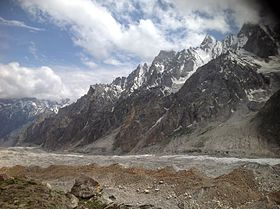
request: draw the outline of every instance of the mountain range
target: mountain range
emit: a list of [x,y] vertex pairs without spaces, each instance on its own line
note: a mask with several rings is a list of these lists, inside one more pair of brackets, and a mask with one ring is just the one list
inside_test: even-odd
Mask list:
[[41,100],[34,98],[21,98],[19,99],[0,99],[0,144],[3,146],[12,146],[17,144],[19,140],[21,133],[31,124],[35,121],[40,121],[47,117],[51,116],[50,115],[58,113],[59,109],[69,104],[69,99],[62,100],[58,102],[47,100]]
[[[62,108],[55,114],[51,114],[39,119],[32,116],[31,123],[21,131],[17,140],[13,139],[13,144],[24,144],[40,146],[47,150],[63,150],[98,154],[173,153],[189,153],[223,155],[240,156],[280,156],[279,116],[280,62],[280,35],[279,24],[252,24],[246,23],[236,35],[228,35],[223,41],[219,41],[208,35],[198,47],[193,47],[179,51],[160,51],[151,64],[141,64],[126,77],[118,77],[109,84],[96,84],[91,86],[86,94],[75,102]],[[0,109],[0,113],[6,107],[2,105]],[[6,142],[12,140],[6,137]],[[1,128],[6,124],[1,123]]]

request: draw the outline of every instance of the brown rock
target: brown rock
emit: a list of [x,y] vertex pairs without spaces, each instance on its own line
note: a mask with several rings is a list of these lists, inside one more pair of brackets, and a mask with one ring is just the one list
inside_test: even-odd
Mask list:
[[101,191],[100,185],[98,182],[91,178],[86,176],[81,176],[76,179],[75,178],[75,182],[71,190],[71,193],[77,197],[79,198],[83,198],[88,199],[95,196],[99,196],[98,195]]
[[2,181],[6,180],[10,178],[7,174],[3,173],[1,174],[0,175],[0,181]]

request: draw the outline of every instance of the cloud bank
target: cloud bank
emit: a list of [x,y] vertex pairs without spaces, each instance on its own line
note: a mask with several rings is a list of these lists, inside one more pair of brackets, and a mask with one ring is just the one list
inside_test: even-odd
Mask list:
[[162,49],[180,49],[198,45],[209,30],[225,33],[231,32],[233,25],[240,27],[245,22],[254,22],[258,20],[258,9],[253,0],[213,0],[209,1],[201,0],[152,0],[148,1],[144,0],[120,0],[116,1],[110,0],[105,1],[101,0],[77,0],[73,1],[65,0],[28,0],[19,0],[20,5],[31,14],[39,19],[44,19],[64,29],[71,31],[73,42],[82,48],[96,59],[105,60],[112,57],[121,61],[117,54],[124,54],[128,57],[135,56],[143,60],[150,60]]
[[0,64],[0,98],[11,98],[34,97],[41,99],[59,100],[65,98],[69,98],[74,101],[87,92],[91,84],[98,83],[103,83],[107,82],[115,77],[128,74],[129,69],[124,68],[111,71],[107,71],[103,69],[99,69],[95,71],[86,71],[79,69],[71,69],[64,67],[56,67],[59,69],[55,71],[51,68],[46,66],[35,68],[25,67],[16,62],[14,62],[7,64]]

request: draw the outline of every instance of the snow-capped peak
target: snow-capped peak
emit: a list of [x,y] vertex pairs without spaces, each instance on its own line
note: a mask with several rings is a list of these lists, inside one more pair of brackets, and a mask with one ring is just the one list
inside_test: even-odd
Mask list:
[[200,48],[204,48],[202,49],[208,48],[212,48],[217,42],[217,40],[213,37],[211,35],[207,34],[201,44],[200,43]]

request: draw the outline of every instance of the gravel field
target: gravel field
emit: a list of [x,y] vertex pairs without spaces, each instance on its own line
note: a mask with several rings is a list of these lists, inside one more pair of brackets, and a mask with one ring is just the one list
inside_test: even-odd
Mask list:
[[187,208],[200,209],[204,208],[251,209],[274,209],[279,208],[280,200],[280,159],[272,158],[244,159],[206,156],[174,155],[165,156],[151,155],[108,156],[61,153],[48,153],[36,148],[31,148],[14,147],[12,148],[0,148],[0,174],[4,173],[10,176],[22,176],[40,181],[51,186],[55,190],[59,190],[65,192],[69,192],[74,184],[75,179],[82,175],[85,175],[98,181],[103,189],[103,198],[114,197],[114,203],[128,206],[120,208],[141,209],[183,209]]

